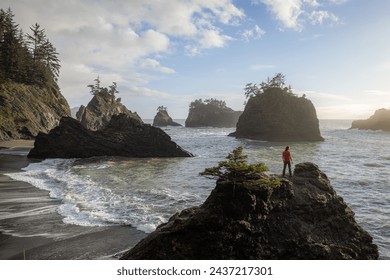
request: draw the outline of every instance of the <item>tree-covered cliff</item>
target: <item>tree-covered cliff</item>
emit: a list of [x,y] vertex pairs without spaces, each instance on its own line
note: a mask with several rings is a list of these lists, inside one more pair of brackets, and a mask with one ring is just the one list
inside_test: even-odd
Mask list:
[[57,52],[55,48],[45,35],[45,31],[37,23],[30,28],[31,34],[24,34],[15,22],[11,8],[6,11],[0,9],[0,140],[19,139],[29,139],[35,137],[39,131],[47,132],[59,123],[61,116],[70,116],[70,109],[57,84],[60,66]]

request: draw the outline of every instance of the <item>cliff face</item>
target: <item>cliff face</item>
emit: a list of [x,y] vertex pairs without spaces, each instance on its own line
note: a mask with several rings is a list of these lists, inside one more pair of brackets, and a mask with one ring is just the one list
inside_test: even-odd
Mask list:
[[207,104],[201,103],[196,106],[190,108],[188,116],[185,122],[185,127],[235,127],[238,119],[242,112],[240,111],[235,111],[228,107],[219,107],[212,104]]
[[123,255],[122,259],[378,259],[378,250],[370,235],[355,222],[353,212],[336,193],[325,174],[321,172],[315,164],[309,163],[297,164],[293,176],[290,180],[282,179],[280,186],[270,187],[255,178],[238,178],[236,182],[218,180],[215,188],[205,202],[200,206],[186,209],[172,216],[168,222],[159,226],[156,230]]
[[97,131],[92,131],[87,129],[78,121],[69,117],[62,118],[59,125],[47,134],[39,133],[35,140],[34,147],[27,156],[34,158],[84,158],[96,156],[114,156],[137,157],[190,157],[192,154],[184,150],[175,143],[171,139],[164,131],[159,128],[154,127],[134,118],[124,114],[113,115],[109,123],[104,127]]
[[113,115],[125,114],[142,122],[141,118],[139,117],[137,113],[133,113],[126,108],[121,102],[121,101],[108,93],[101,92],[94,95],[92,99],[86,107],[82,106],[80,108],[76,115],[78,119],[85,128],[95,131],[100,129],[106,125],[111,119]]
[[70,108],[66,100],[61,94],[57,87],[45,88],[29,85],[20,84],[12,82],[0,84],[0,140],[21,139],[33,139],[40,131],[47,132],[57,125],[62,116],[71,116]]
[[240,117],[237,124],[236,131],[229,135],[241,138],[245,138],[269,141],[283,141],[287,142],[294,141],[321,141],[325,140],[320,136],[319,123],[315,109],[311,101],[303,97],[299,97],[285,92],[279,88],[269,88],[263,93],[254,97],[250,98],[243,113]]
[[352,122],[351,130],[352,129],[356,128],[358,129],[373,130],[377,130],[390,131],[390,109],[388,110],[383,108],[376,111],[375,111],[374,115],[369,118],[370,119],[362,120],[356,120]]
[[159,110],[153,120],[153,126],[163,127],[166,126],[180,126],[182,125],[178,123],[173,121],[166,110]]

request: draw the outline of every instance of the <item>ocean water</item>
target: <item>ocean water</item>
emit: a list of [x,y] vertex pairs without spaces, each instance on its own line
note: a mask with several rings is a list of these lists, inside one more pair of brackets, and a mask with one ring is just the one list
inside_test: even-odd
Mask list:
[[[197,175],[206,168],[214,166],[236,147],[242,145],[251,162],[264,162],[272,173],[282,173],[281,153],[286,145],[290,146],[292,155],[295,163],[308,161],[316,163],[327,175],[336,191],[353,210],[358,223],[372,235],[380,251],[380,258],[390,260],[390,151],[387,147],[390,139],[390,132],[349,130],[351,120],[320,120],[320,129],[325,141],[313,143],[280,143],[238,139],[226,136],[234,128],[200,128],[168,127],[164,129],[176,143],[194,154],[195,158],[159,158],[141,159],[114,157],[103,157],[88,159],[50,159],[37,163],[32,163],[20,172],[8,174],[13,179],[27,182],[40,189],[48,191],[49,195],[53,200],[53,207],[62,217],[63,223],[88,227],[93,226],[130,225],[147,233],[153,231],[160,223],[165,222],[175,213],[185,208],[201,204],[208,196],[215,185],[214,181]],[[1,212],[0,220],[11,213]],[[17,233],[17,228],[8,231]]]

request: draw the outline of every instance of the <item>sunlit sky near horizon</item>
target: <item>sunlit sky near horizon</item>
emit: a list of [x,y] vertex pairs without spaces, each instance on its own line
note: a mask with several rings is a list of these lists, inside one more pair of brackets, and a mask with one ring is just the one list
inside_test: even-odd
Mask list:
[[297,95],[306,94],[316,107],[318,119],[349,119],[367,118],[380,108],[390,108],[390,0],[252,0],[242,1],[220,0],[120,0],[110,1],[88,0],[1,0],[0,6],[4,11],[10,7],[15,15],[15,20],[26,34],[36,21],[44,29],[49,40],[56,46],[62,66],[59,81],[61,91],[71,107],[87,104],[92,97],[87,87],[98,75],[104,87],[117,81],[120,97],[129,110],[135,111],[144,119],[153,118],[159,105],[165,105],[173,119],[187,118],[189,102],[199,98],[213,98],[225,100],[228,106],[236,110],[243,110],[245,98],[243,89],[248,82],[259,83],[280,72],[286,76],[286,81]]

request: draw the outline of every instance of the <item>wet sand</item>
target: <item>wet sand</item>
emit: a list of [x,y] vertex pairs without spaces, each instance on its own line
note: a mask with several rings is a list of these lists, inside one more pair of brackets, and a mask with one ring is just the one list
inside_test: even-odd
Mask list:
[[62,217],[55,211],[61,201],[50,198],[47,191],[38,189],[27,183],[13,180],[3,173],[18,172],[32,162],[38,162],[27,158],[28,151],[32,146],[32,141],[18,141],[0,142],[0,147],[7,147],[0,150],[0,260],[13,259],[33,259],[37,260],[58,259],[64,260],[73,259],[114,259],[119,257],[121,253],[132,247],[147,235],[143,232],[139,231],[132,227],[128,226],[96,227],[86,227],[62,223]]

